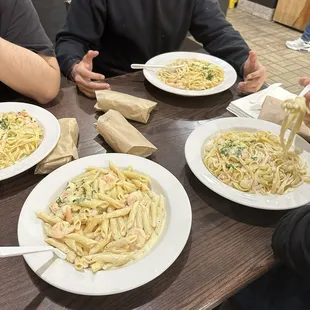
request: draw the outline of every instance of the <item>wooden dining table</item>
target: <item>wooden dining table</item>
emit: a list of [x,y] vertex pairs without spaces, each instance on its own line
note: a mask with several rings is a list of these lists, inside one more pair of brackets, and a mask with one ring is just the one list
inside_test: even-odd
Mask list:
[[[172,95],[158,89],[146,82],[141,72],[112,78],[108,80],[113,90],[156,101],[158,103],[147,124],[130,122],[159,149],[149,159],[160,164],[176,176],[184,187],[190,199],[193,217],[191,232],[185,248],[170,268],[157,278],[143,286],[121,294],[97,297],[81,296],[59,290],[40,279],[27,265],[22,257],[4,258],[0,260],[0,310],[67,309],[89,310],[93,309],[116,310],[141,309],[171,310],[176,309],[212,309],[263,274],[275,264],[270,244],[274,225],[283,214],[282,212],[260,210],[239,205],[224,198],[208,189],[193,174],[185,161],[184,148],[187,137],[197,127],[215,118],[232,117],[226,110],[227,105],[238,96],[234,88],[212,96],[191,98]],[[78,149],[80,157],[112,151],[94,128],[94,124],[100,115],[94,108],[95,100],[88,99],[78,92],[74,85],[61,89],[57,98],[45,107],[59,119],[73,117],[77,119],[80,130]],[[20,211],[26,198],[44,176],[34,174],[34,168],[24,173],[0,183],[0,246],[18,246],[17,227]]]

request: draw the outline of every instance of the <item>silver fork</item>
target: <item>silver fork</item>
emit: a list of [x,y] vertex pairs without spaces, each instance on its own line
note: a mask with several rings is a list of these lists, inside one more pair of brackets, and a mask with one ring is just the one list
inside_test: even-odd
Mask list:
[[57,257],[64,260],[66,258],[66,254],[58,249],[51,246],[9,246],[7,247],[0,247],[0,258],[10,257],[17,256],[34,253],[38,253],[51,251],[55,253]]

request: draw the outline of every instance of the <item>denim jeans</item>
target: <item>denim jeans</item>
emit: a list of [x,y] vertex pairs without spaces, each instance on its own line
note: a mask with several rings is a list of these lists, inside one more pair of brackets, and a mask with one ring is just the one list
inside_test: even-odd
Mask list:
[[310,42],[310,22],[309,22],[306,27],[304,32],[302,36],[302,39],[307,42]]
[[235,307],[232,309],[245,310],[310,310],[310,277],[308,275],[303,278],[297,275],[291,270],[282,266],[280,266],[275,268],[251,284],[231,298],[231,302]]

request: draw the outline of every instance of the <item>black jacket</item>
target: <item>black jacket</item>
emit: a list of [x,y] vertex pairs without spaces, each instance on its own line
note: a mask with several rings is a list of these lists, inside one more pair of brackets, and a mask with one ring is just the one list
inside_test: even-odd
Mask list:
[[99,55],[94,61],[94,71],[106,75],[107,77],[131,72],[130,63],[144,63],[151,58],[162,53],[179,50],[189,30],[196,40],[202,43],[206,51],[213,55],[223,59],[230,63],[236,70],[238,74],[242,76],[242,67],[248,56],[249,48],[238,32],[234,30],[221,11],[217,0],[74,0],[71,4],[65,26],[58,34],[56,38],[56,54],[62,73],[68,77],[74,63],[78,62],[90,49],[100,51]]
[[309,276],[310,272],[310,206],[305,206],[285,215],[279,222],[273,235],[272,245],[276,258],[280,260],[288,266],[291,267],[300,274]]

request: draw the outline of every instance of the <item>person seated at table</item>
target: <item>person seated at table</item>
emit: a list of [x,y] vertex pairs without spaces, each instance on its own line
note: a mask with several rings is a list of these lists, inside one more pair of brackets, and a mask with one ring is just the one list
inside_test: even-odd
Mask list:
[[13,90],[23,95],[31,98],[42,104],[49,102],[57,95],[60,85],[60,72],[52,44],[43,29],[36,11],[31,0],[0,0],[0,88],[1,100],[9,100],[17,94],[11,90]]
[[94,97],[94,91],[109,88],[109,84],[101,82],[104,78],[131,72],[130,65],[134,63],[144,63],[151,58],[159,54],[179,50],[189,30],[197,41],[202,43],[206,51],[213,55],[223,59],[230,63],[244,80],[237,85],[240,92],[249,93],[258,91],[263,84],[266,76],[266,69],[259,62],[255,51],[251,51],[240,35],[225,18],[216,0],[148,0],[144,1],[130,0],[125,1],[105,0],[73,0],[71,4],[65,26],[58,34],[56,38],[56,54],[62,73],[75,82],[80,90],[89,97]]
[[285,215],[278,223],[272,238],[272,246],[276,259],[281,263],[259,279],[238,293],[220,308],[220,310],[292,310],[310,310],[310,248],[310,206],[305,206]]

